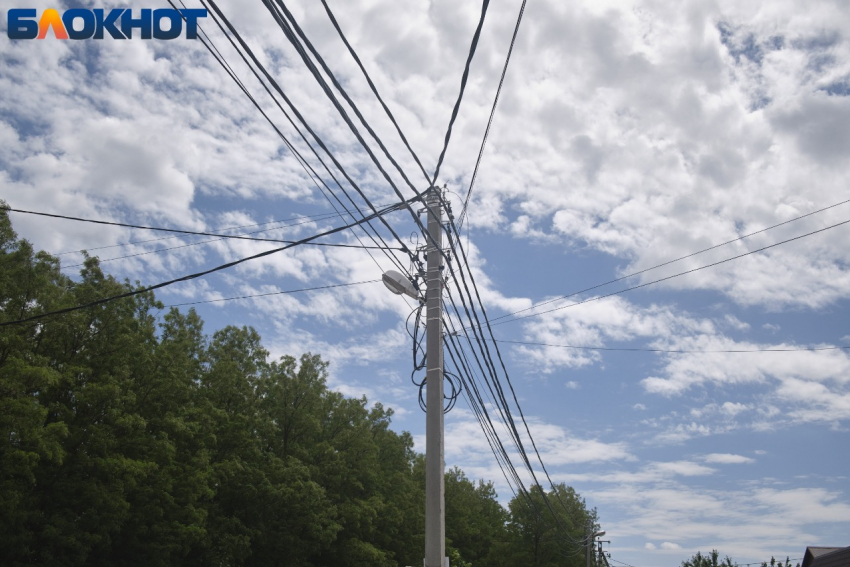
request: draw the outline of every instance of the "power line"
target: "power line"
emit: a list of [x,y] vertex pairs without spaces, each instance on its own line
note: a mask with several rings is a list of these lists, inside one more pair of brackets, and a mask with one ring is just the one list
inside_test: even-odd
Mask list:
[[[395,160],[336,78],[323,59],[306,36],[282,0],[277,0],[278,7],[270,0],[262,1],[287,38],[296,50],[312,75],[359,143],[366,152],[387,183],[393,190],[399,199],[405,198],[385,169],[327,83],[303,47],[307,47],[359,120],[379,146],[383,153],[400,174],[411,190],[421,199],[421,194],[407,177],[404,171]],[[427,234],[424,226],[412,209],[408,208],[413,220],[422,231]],[[304,44],[299,41],[299,36]],[[400,238],[393,232],[395,237]]]
[[[298,120],[309,133],[342,174],[346,180],[374,213],[376,210],[374,205],[357,184],[346,171],[341,164],[323,141],[310,126],[282,89],[279,84],[263,65],[259,61],[251,49],[236,29],[223,13],[214,0],[202,1],[206,7],[208,3],[212,10],[213,17],[220,28],[219,19],[224,23],[230,32],[230,34],[225,34],[230,42],[237,48],[230,35],[232,34],[236,39],[241,47],[236,49],[247,63],[246,54],[261,72],[268,82],[280,96],[295,115]],[[261,81],[264,87],[287,118],[316,156],[352,204],[362,216],[363,214],[342,186],[331,173],[327,166],[305,136],[286,112],[262,80]],[[390,232],[396,240],[404,244],[402,240],[391,226],[382,216],[378,218]],[[405,268],[400,265],[395,257],[388,255],[392,261],[396,263],[403,272]],[[401,194],[396,189],[396,193],[401,202],[407,202]],[[271,10],[273,10],[273,6],[267,3],[264,4]],[[379,234],[375,231],[377,238],[383,241]],[[260,79],[253,67],[251,67],[252,71]],[[340,108],[337,102],[337,109],[343,113]],[[310,70],[315,74],[315,68]],[[353,127],[348,120],[350,128]],[[385,177],[387,175],[381,170]],[[362,145],[363,141],[360,139]]]
[[[220,240],[231,239],[288,244],[301,243],[300,241],[253,237],[240,235],[230,235],[215,233],[138,225],[95,219],[91,219],[11,208],[5,208],[6,211],[29,214],[61,219],[105,225],[172,233],[201,236],[213,236]],[[361,245],[334,243],[307,242],[303,243],[317,246],[354,248],[387,249],[392,250],[407,251],[407,247],[384,247],[378,246],[372,247]],[[200,242],[189,245],[205,243]],[[256,232],[267,232],[264,230]]]
[[166,305],[165,308],[173,307],[177,307],[194,305],[227,301],[253,298],[296,293],[336,288],[353,286],[379,282],[381,281],[380,279],[371,280],[356,282],[330,285],[273,292],[223,298],[200,301]]
[[466,86],[470,68],[471,62],[475,53],[488,8],[490,0],[483,0],[480,18],[472,39],[461,81],[460,89],[455,103],[447,129],[443,146],[433,175],[430,181],[431,185],[436,184],[440,168],[442,164],[451,136],[453,126],[456,119]]
[[613,561],[619,563],[625,566],[626,567],[636,567],[634,566],[629,564],[618,560],[613,558],[610,558],[612,562]]
[[[759,562],[754,562],[741,564],[739,563],[734,563],[735,567],[747,567],[753,565],[762,565],[768,562],[764,561]],[[626,567],[634,567],[634,566],[619,560],[615,559],[611,557],[610,560],[620,564]],[[794,559],[787,559],[787,561],[802,561],[804,558],[796,558]],[[779,567],[779,565],[776,566]]]
[[406,202],[398,203],[352,223],[319,233],[288,245],[270,250],[221,265],[211,269],[170,280],[146,287],[94,301],[81,305],[49,312],[14,321],[0,322],[0,327],[24,323],[44,318],[50,316],[62,314],[100,305],[119,299],[125,298],[145,293],[177,283],[194,279],[222,270],[232,267],[247,261],[267,256],[311,241],[318,238],[339,232],[369,221],[381,215],[387,214],[408,206],[413,198]]
[[497,340],[494,342],[533,346],[539,346],[585,350],[602,351],[639,352],[669,353],[680,354],[699,354],[722,353],[750,353],[773,352],[811,352],[850,349],[850,346],[818,347],[757,349],[709,350],[678,350],[662,349],[640,348],[625,348],[603,347],[584,346],[553,344],[538,342],[519,341],[507,340]]
[[768,227],[709,247],[654,266],[646,269],[631,273],[609,281],[566,295],[554,298],[523,309],[494,318],[493,321],[495,321],[551,303],[564,299],[639,275],[644,273],[703,253],[747,238],[768,231],[845,204],[850,203],[849,199],[828,206]]
[[[450,249],[459,262],[457,271],[461,278],[464,288],[472,304],[472,298],[464,274],[463,265],[469,272],[469,277],[490,338],[495,342],[495,337],[476,283],[460,240],[460,236],[451,214],[448,225],[450,229],[448,233]],[[492,343],[500,366],[508,384],[514,404],[519,412],[520,418],[538,461],[556,498],[564,510],[569,513],[567,506],[563,502],[545,465],[518,400],[517,395],[497,343]],[[513,419],[510,415],[507,402],[504,398],[504,394],[499,387],[500,393],[504,402],[510,425],[516,438],[527,467],[536,485],[540,486],[533,468],[523,447],[518,430]],[[496,378],[495,365],[487,345],[487,341],[482,342],[477,339],[477,330],[475,326],[471,328],[476,335],[476,340],[493,368],[493,374]],[[547,507],[552,511],[545,492],[541,488],[541,494]],[[480,321],[473,305],[472,313],[478,326]],[[454,269],[449,270],[457,286],[457,279],[454,275]],[[565,530],[565,535],[577,543],[569,534]],[[457,235],[457,242],[453,240],[452,235]],[[552,512],[554,518],[560,523],[556,515]]]
[[[442,160],[442,155],[441,157],[441,162]],[[361,68],[362,68],[362,67],[361,66]],[[438,165],[438,167],[439,167],[439,166]],[[539,453],[538,454],[539,456]]]
[[504,81],[516,39],[523,16],[527,0],[523,0],[521,6],[511,40],[510,45],[502,71],[498,87],[495,96],[488,121],[479,151],[473,173],[467,193],[459,218],[458,225],[459,229],[462,229],[468,205],[474,186],[484,150],[489,134]]
[[363,65],[359,57],[349,42],[344,34],[326,0],[321,0],[332,24],[354,60],[357,64],[364,76],[370,88],[394,126],[402,141],[409,151],[425,177],[430,182],[428,175],[418,157],[410,145],[393,114],[380,95],[370,76]]
[[[286,103],[355,189],[359,190],[321,140],[305,121],[271,76],[259,61],[232,25],[216,7],[216,11],[209,11],[215,23],[277,107],[295,130],[333,181],[362,217],[362,213],[360,209],[298,126],[263,79],[260,72],[282,97]],[[306,160],[288,139],[251,94],[204,32],[207,42],[202,38],[202,43],[243,92],[291,151],[311,179],[336,212],[340,213],[329,196],[332,196],[352,219],[357,219],[325,181]],[[385,244],[382,237],[370,223],[359,226],[371,241],[377,245],[376,238]],[[404,272],[404,267],[395,256],[384,252],[391,262]],[[224,27],[218,17],[217,12],[239,42],[239,46]],[[367,250],[370,257],[379,269],[382,269],[371,253]],[[360,241],[356,231],[352,230],[355,238]],[[204,0],[200,1],[208,8]],[[368,230],[374,231],[374,237]]]
[[[742,564],[738,563],[735,564],[735,567],[747,567],[753,565],[761,565],[765,564],[770,565],[767,561],[761,561],[759,562],[754,562]],[[790,559],[786,558],[786,561],[801,561],[805,558],[800,558]],[[782,567],[785,565],[782,563],[777,563],[776,567]]]
[[[253,224],[221,228],[222,231],[256,227],[272,224],[284,223],[287,221],[297,221],[262,230],[243,234],[252,234],[266,232],[299,225],[315,222],[318,220],[325,220],[341,215],[338,213],[327,212],[314,215],[307,215],[289,219],[283,219]],[[53,254],[55,256],[59,256],[112,248],[176,239],[178,236],[167,237],[137,241],[133,241],[111,245],[62,252]]]
[[[610,297],[682,276],[715,266],[753,254],[784,244],[810,236],[850,223],[850,219],[814,231],[791,238],[728,258],[709,264],[662,278],[627,288],[618,291],[547,310],[518,317],[504,321],[493,323],[494,326],[512,322],[549,313],[555,311],[576,306]],[[563,297],[570,297],[583,292],[579,291]]]
[[[152,254],[196,246],[226,240],[226,238],[215,238],[176,246],[152,250],[105,259],[99,259],[101,263],[119,260]],[[327,246],[369,250],[374,249],[388,250],[381,246],[369,246],[361,244],[357,245],[351,244],[312,243],[310,244]],[[260,241],[269,242],[291,243],[293,241],[270,239],[256,239]],[[64,269],[68,269],[85,265],[85,263],[79,263],[61,267]],[[399,248],[389,248],[390,250],[401,249]],[[275,229],[266,229],[270,231]],[[256,232],[265,232],[265,230]]]

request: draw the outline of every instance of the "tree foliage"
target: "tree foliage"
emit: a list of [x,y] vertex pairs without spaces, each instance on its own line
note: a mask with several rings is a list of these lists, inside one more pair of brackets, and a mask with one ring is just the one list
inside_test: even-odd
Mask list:
[[721,560],[719,558],[719,553],[716,549],[705,555],[698,551],[692,558],[682,562],[681,567],[734,567],[734,564],[728,555]]
[[[699,552],[689,559],[681,563],[681,567],[736,567],[736,565],[728,555],[721,560],[718,552],[716,549],[707,554],[703,554]],[[772,557],[769,562],[766,561],[761,563],[761,567],[794,567],[789,558],[787,556],[784,563]],[[798,562],[795,567],[800,567]]]
[[[791,561],[789,556],[786,556],[785,562],[778,560],[772,556],[769,562],[766,561],[762,562],[761,567],[795,567],[795,566]],[[796,565],[796,567],[801,567],[799,562]]]
[[[348,398],[326,387],[328,364],[314,353],[271,361],[255,329],[227,326],[207,336],[198,313],[164,309],[151,293],[143,294],[27,324],[0,327],[0,565],[177,566],[390,567],[421,564],[424,544],[424,456],[414,453],[411,435],[390,429],[392,411],[362,398]],[[553,566],[569,546],[558,539],[556,528],[539,509],[543,496],[533,491],[534,511],[514,500],[506,511],[499,503],[492,483],[470,481],[458,468],[446,474],[447,551],[455,567]],[[132,290],[134,286],[103,273],[96,259],[87,259],[78,280],[61,275],[58,260],[17,238],[5,213],[0,212],[0,321],[12,321]],[[557,488],[569,511],[557,513],[576,539],[582,537],[585,519],[594,518],[571,488]]]
[[534,485],[527,493],[518,495],[509,503],[509,518],[507,524],[507,533],[510,543],[504,553],[509,565],[526,565],[532,567],[578,567],[586,564],[584,543],[587,539],[588,530],[598,531],[596,511],[587,509],[584,500],[571,488],[562,483],[555,485],[553,490],[546,492]]

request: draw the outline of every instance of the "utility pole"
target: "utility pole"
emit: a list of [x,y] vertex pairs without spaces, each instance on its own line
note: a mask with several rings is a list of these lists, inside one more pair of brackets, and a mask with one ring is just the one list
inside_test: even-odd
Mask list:
[[425,522],[425,567],[448,567],[445,551],[444,438],[443,433],[444,422],[443,403],[444,390],[443,375],[442,270],[442,217],[440,188],[430,187],[426,201],[428,224],[426,291],[426,378],[426,499]]
[[[591,518],[588,518],[586,526],[586,534],[585,538],[586,552],[586,567],[591,567],[592,555],[593,557],[595,542],[597,537],[605,535],[606,531],[595,532],[595,527]],[[596,566],[597,567],[601,566],[601,561],[597,561]],[[601,555],[601,542],[599,545]]]

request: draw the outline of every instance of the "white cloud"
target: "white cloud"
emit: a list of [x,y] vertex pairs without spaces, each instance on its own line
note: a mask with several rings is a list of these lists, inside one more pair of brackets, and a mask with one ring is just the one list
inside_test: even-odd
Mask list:
[[[850,523],[850,508],[838,493],[820,489],[798,488],[781,489],[764,487],[744,490],[719,490],[673,482],[640,487],[625,483],[620,485],[592,491],[594,500],[616,507],[617,515],[606,523],[606,528],[620,537],[634,536],[644,541],[651,540],[673,542],[685,549],[693,550],[717,548],[740,561],[744,557],[754,557],[797,553],[806,546],[821,540],[806,527],[824,521]],[[799,506],[796,513],[791,510]]]
[[747,464],[755,462],[755,460],[751,458],[739,455],[724,453],[714,453],[703,456],[702,458],[705,462],[715,464]]
[[735,316],[727,313],[724,317],[724,322],[730,327],[736,330],[741,331],[746,331],[750,329],[750,325],[747,323],[740,320]]

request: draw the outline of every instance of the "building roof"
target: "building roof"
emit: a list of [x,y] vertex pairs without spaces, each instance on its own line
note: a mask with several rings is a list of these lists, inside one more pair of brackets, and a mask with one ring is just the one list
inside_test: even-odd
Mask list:
[[807,547],[803,562],[801,567],[850,567],[850,547]]

